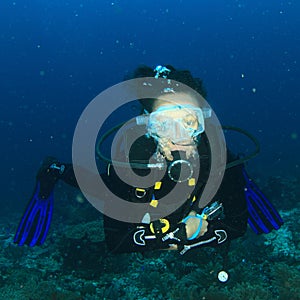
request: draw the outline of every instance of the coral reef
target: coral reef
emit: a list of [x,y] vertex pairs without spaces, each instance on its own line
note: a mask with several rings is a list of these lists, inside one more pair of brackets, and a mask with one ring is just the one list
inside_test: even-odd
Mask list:
[[[39,299],[52,300],[90,300],[105,299],[140,300],[157,299],[175,300],[179,299],[194,300],[229,300],[300,299],[300,236],[300,205],[294,201],[294,207],[288,199],[288,208],[284,208],[284,202],[280,202],[281,214],[285,221],[284,227],[267,235],[256,236],[250,229],[245,236],[232,242],[227,257],[225,249],[214,249],[210,248],[198,249],[182,256],[174,252],[156,251],[143,254],[137,253],[113,255],[107,251],[104,241],[102,218],[93,214],[85,223],[81,218],[75,217],[71,220],[66,220],[66,216],[55,217],[49,238],[42,247],[18,247],[12,243],[13,231],[9,228],[17,226],[18,219],[13,214],[8,224],[7,219],[0,219],[0,300],[35,300]],[[283,196],[276,193],[278,202],[290,197],[296,199],[298,188],[295,179],[290,180],[275,177],[266,184],[271,194],[275,185],[283,188]],[[218,272],[224,269],[229,273],[228,283],[220,283],[217,278]],[[79,203],[72,207],[72,211],[79,211],[83,204]],[[92,208],[86,205],[84,211],[85,216]],[[72,216],[68,210],[68,218]],[[226,256],[229,260],[224,264]]]

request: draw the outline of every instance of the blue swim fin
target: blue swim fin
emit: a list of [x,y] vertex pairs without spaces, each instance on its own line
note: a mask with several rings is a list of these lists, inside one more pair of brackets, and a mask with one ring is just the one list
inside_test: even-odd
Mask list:
[[244,168],[243,173],[246,183],[245,194],[249,214],[248,223],[252,229],[256,234],[268,233],[272,231],[273,229],[278,230],[284,223],[281,217],[276,209],[257,186],[249,177]]
[[20,222],[14,238],[14,242],[21,246],[25,244],[30,246],[41,245],[44,243],[47,236],[52,218],[54,197],[54,188],[56,183],[62,176],[65,170],[65,165],[58,162],[57,158],[51,157],[46,157],[43,162],[38,172],[35,190],[32,197],[27,205],[26,209]]
[[41,197],[40,194],[40,181],[37,181],[36,188],[32,197],[28,204],[21,220],[14,238],[14,242],[21,246],[25,244],[30,245],[28,246],[42,245],[44,242],[48,233],[52,217],[53,207],[53,189],[50,193],[47,198]]

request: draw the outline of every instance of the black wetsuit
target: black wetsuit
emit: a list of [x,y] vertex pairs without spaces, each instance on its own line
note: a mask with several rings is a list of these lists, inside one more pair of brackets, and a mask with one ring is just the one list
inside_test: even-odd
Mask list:
[[[202,140],[198,149],[201,163],[201,170],[199,178],[193,191],[179,208],[161,221],[156,221],[151,224],[121,222],[104,215],[104,226],[107,245],[110,251],[117,253],[124,252],[139,252],[157,249],[167,249],[171,245],[176,244],[181,254],[192,248],[196,248],[206,246],[218,246],[243,235],[246,231],[248,215],[247,206],[244,194],[245,181],[242,172],[243,166],[241,165],[226,169],[221,185],[218,190],[211,203],[217,201],[223,205],[223,214],[208,222],[208,230],[202,237],[191,240],[187,240],[185,232],[185,224],[180,222],[193,210],[200,214],[202,210],[199,207],[199,201],[208,176],[210,165],[209,146],[205,136]],[[116,174],[113,168],[110,169],[109,175],[103,173],[102,178],[112,192],[118,196],[128,201],[146,203],[151,201],[153,190],[158,201],[173,188],[174,182],[166,175],[162,180],[162,187],[158,190],[154,191],[153,188],[146,189],[142,197],[136,197],[136,190],[139,186],[130,186],[123,182]],[[138,160],[149,159],[155,149],[155,144],[142,138],[136,145],[139,150],[134,152],[133,157]],[[72,165],[66,165],[64,173],[59,177],[65,182],[74,186],[77,186]],[[228,163],[236,158],[232,154],[228,153]],[[148,171],[136,170],[136,173]],[[153,237],[146,240],[146,236]],[[164,221],[169,225],[165,227]],[[138,152],[140,156],[136,158]],[[169,229],[164,232],[165,228]]]

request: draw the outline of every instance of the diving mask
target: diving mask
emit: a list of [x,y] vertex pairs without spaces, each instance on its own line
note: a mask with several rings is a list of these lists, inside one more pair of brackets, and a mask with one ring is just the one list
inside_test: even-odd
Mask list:
[[205,128],[204,119],[210,117],[211,111],[210,109],[203,109],[190,105],[174,105],[170,106],[164,106],[149,114],[149,118],[147,123],[147,129],[148,135],[152,137],[157,140],[169,140],[171,143],[181,145],[188,145],[192,143],[196,142],[200,134],[204,132]]

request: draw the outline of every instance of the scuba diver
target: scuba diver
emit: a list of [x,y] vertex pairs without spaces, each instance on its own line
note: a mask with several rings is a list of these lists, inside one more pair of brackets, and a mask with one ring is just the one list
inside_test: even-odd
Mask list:
[[[160,94],[152,98],[138,98],[144,112],[137,120],[146,127],[146,133],[134,141],[130,148],[128,166],[139,176],[146,176],[151,168],[162,178],[148,188],[140,187],[138,182],[134,185],[123,182],[119,177],[111,160],[101,153],[101,141],[97,148],[97,155],[107,162],[107,172],[100,175],[109,190],[124,200],[135,203],[146,203],[153,210],[160,205],[160,200],[176,186],[188,188],[183,200],[174,198],[174,203],[181,201],[170,214],[153,220],[146,214],[140,222],[124,222],[103,214],[106,245],[112,253],[140,252],[158,249],[175,250],[182,255],[192,249],[210,246],[214,247],[225,244],[243,235],[247,229],[247,223],[257,234],[268,233],[273,229],[278,230],[284,222],[274,207],[247,174],[244,163],[255,155],[240,157],[225,149],[227,160],[222,181],[209,203],[202,204],[202,195],[212,167],[212,145],[207,133],[207,122],[210,117],[210,109],[202,107],[197,97],[184,89],[178,82],[189,87],[204,97],[205,93],[201,80],[193,77],[189,71],[176,70],[173,66],[159,66],[154,69],[146,66],[141,66],[135,70],[132,78],[154,78],[161,87]],[[59,162],[56,158],[47,157],[38,171],[35,190],[28,204],[15,235],[14,242],[19,245],[43,245],[51,223],[53,203],[53,190],[58,180],[79,188],[72,164]],[[196,161],[200,161],[201,169],[196,179]],[[163,170],[158,166],[165,164],[168,168]],[[146,83],[146,88],[151,89],[151,85]],[[257,145],[257,141],[246,133]],[[155,163],[149,163],[151,158]],[[223,129],[234,129],[229,127]]]

